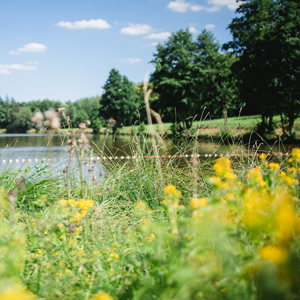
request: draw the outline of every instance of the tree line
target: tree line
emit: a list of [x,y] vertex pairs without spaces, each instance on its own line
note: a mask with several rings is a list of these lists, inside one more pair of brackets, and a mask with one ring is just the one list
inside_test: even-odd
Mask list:
[[[150,107],[160,115],[164,122],[179,122],[183,128],[190,128],[196,115],[209,113],[211,118],[218,118],[224,116],[226,132],[228,129],[227,116],[237,116],[241,107],[244,115],[260,114],[262,119],[260,128],[263,132],[272,130],[274,124],[273,119],[275,115],[280,115],[284,133],[290,136],[294,135],[294,123],[300,112],[300,4],[299,0],[239,0],[237,15],[228,26],[233,39],[222,46],[217,42],[212,32],[204,30],[196,36],[190,33],[188,29],[174,32],[165,43],[159,43],[151,63],[156,68],[150,77],[150,86],[153,90],[150,99]],[[143,96],[143,83],[131,83],[126,76],[120,74],[118,70],[112,69],[103,87],[104,92],[101,97],[85,98],[72,103],[68,102],[64,104],[74,127],[87,118],[91,121],[95,132],[113,119],[115,126],[130,125],[137,121],[145,123],[146,117]],[[30,127],[29,115],[38,110],[43,111],[50,108],[57,108],[63,105],[58,101],[43,100],[26,103],[16,103],[12,98],[8,101],[0,99],[0,128],[7,128],[9,132],[26,130]]]

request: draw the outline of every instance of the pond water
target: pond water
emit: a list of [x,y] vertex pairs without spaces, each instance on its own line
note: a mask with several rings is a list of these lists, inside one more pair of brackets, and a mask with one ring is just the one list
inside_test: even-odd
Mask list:
[[[66,136],[55,134],[2,134],[0,137],[0,169],[9,165],[20,165],[32,166],[43,159],[55,163],[65,161],[68,156],[67,152],[68,146],[66,140]],[[159,143],[159,147],[164,147],[164,155],[189,155],[193,153],[192,149],[196,147],[196,152],[200,154],[200,158],[217,155],[231,153],[253,153],[256,146],[250,145],[226,145],[219,143],[203,141],[199,140],[197,143],[188,141],[181,143],[175,144],[170,141]],[[113,157],[131,157],[136,154],[132,150],[132,136],[119,136],[115,137],[102,135],[86,135],[89,141],[95,157],[105,155]],[[268,146],[270,145],[262,145],[259,150],[277,152],[287,152],[294,145],[286,145],[283,149],[282,145]],[[151,146],[151,139],[140,138],[139,143],[147,154]]]

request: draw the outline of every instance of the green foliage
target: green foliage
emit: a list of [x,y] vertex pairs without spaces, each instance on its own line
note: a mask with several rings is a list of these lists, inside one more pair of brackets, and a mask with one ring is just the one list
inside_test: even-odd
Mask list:
[[[137,156],[135,160],[119,164],[110,159],[103,160],[105,167],[105,177],[99,185],[94,182],[85,186],[85,198],[81,199],[79,188],[75,186],[69,198],[65,198],[65,186],[61,177],[45,175],[35,177],[35,170],[31,170],[26,181],[21,184],[16,181],[21,172],[0,174],[0,296],[4,299],[35,299],[28,291],[36,295],[36,299],[87,300],[126,300],[163,299],[167,300],[202,299],[235,299],[278,299],[287,300],[299,298],[300,239],[298,186],[300,149],[293,149],[288,163],[282,160],[280,165],[269,161],[266,155],[259,156],[220,158],[212,168],[212,163],[185,161],[185,167],[179,169],[177,163],[170,160],[164,164],[163,177],[168,184],[161,189],[155,161],[143,158],[142,141],[138,139],[131,145]],[[21,283],[28,290],[15,288]],[[94,162],[86,162],[89,168]]]
[[104,92],[101,100],[100,117],[106,120],[112,118],[116,120],[118,124],[131,125],[137,118],[138,98],[135,92],[133,84],[130,82],[126,76],[121,76],[119,72],[115,69],[112,69],[109,74],[109,76],[104,86],[103,85]]
[[18,110],[13,112],[12,115],[12,122],[6,129],[8,133],[13,133],[17,132],[22,133],[26,133],[31,127],[30,119],[32,115],[30,108],[25,106],[26,107],[19,107]]
[[200,115],[205,106],[213,117],[220,116],[224,108],[230,107],[236,105],[237,95],[236,81],[231,74],[231,66],[235,60],[234,56],[228,53],[222,54],[219,51],[220,47],[211,32],[203,30],[194,41],[192,35],[188,30],[185,31],[181,30],[172,35],[166,43],[157,45],[157,51],[152,62],[155,65],[156,69],[151,76],[154,86],[154,90],[159,93],[160,104],[163,115],[167,121],[174,121],[174,109],[176,107],[175,122],[183,122],[183,127],[190,128],[192,119],[196,114]]
[[168,41],[163,44],[158,44],[157,49],[157,53],[154,54],[154,58],[151,62],[155,67],[155,71],[152,73],[150,81],[152,81],[156,92],[159,94],[160,104],[165,120],[163,121],[174,121],[174,108],[176,107],[179,122],[180,121],[184,121],[189,116],[195,114],[195,106],[198,99],[197,90],[195,90],[197,85],[195,81],[194,70],[197,66],[194,61],[197,54],[196,45],[192,38],[192,34],[187,30],[181,30],[172,34]]
[[60,102],[62,101],[55,100],[43,99],[45,100],[40,101],[42,100],[29,101],[27,105],[30,107],[32,112],[39,111],[44,112],[50,109],[52,109],[56,110],[64,105]]
[[[70,101],[66,103],[66,115],[70,116],[70,120],[72,125],[75,129],[79,124],[86,121],[86,120],[90,120],[92,123],[96,124],[97,122],[96,120],[100,118],[99,114],[100,102],[101,97],[97,96],[98,97],[85,98],[78,100],[74,103]],[[100,123],[97,124],[100,125]]]
[[262,128],[271,130],[272,126],[272,119],[275,114],[282,114],[288,117],[289,121],[289,133],[292,133],[295,118],[299,115],[298,103],[299,99],[299,88],[296,88],[296,84],[299,80],[300,68],[300,54],[298,50],[300,43],[299,28],[300,10],[299,1],[247,0],[240,0],[241,4],[237,11],[240,15],[233,20],[229,26],[234,40],[224,45],[224,49],[232,49],[238,58],[235,64],[235,72],[240,81],[241,95],[247,104],[246,108],[249,113],[261,112],[262,118]]
[[90,127],[93,129],[93,133],[95,134],[99,134],[100,129],[103,128],[103,125],[100,119],[98,118],[94,118],[96,119],[92,119]]

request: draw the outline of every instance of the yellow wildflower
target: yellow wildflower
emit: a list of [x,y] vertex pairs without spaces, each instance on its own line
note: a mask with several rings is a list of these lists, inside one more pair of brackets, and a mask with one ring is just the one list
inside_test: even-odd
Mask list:
[[148,238],[149,241],[151,242],[155,240],[156,238],[156,236],[152,233]]
[[260,167],[258,167],[251,169],[248,173],[248,179],[251,183],[252,180],[256,181],[256,183],[258,183],[261,187],[265,186],[265,183],[262,176],[261,172]]
[[67,200],[63,199],[59,201],[60,204],[66,207],[68,202]]
[[191,209],[195,210],[196,209],[197,209],[201,207],[205,207],[206,206],[208,202],[208,198],[206,196],[205,198],[197,199],[199,198],[194,198],[190,200],[190,205]]
[[64,226],[62,225],[64,224],[61,223],[57,224],[57,227],[61,230],[62,230]]
[[264,160],[266,158],[266,154],[265,153],[261,153],[263,154],[260,154],[259,158],[262,160]]
[[282,171],[283,172],[281,172],[276,176],[280,178],[286,176],[286,173]]
[[163,199],[161,203],[164,205],[171,205],[172,204],[172,200],[170,199],[164,199],[164,201]]
[[0,299],[3,300],[32,300],[36,299],[36,296],[32,294],[28,291],[20,284],[14,284],[6,286],[8,285],[3,286],[3,288],[0,292]]
[[300,182],[299,181],[289,176],[285,176],[281,178],[285,181],[286,185],[287,183],[290,187],[292,185],[296,185]]
[[245,212],[242,220],[245,225],[251,228],[254,228],[262,225],[264,221],[264,215],[262,215],[262,213],[256,210],[253,210],[247,209]]
[[109,256],[113,258],[118,259],[119,257],[120,256],[116,253],[110,253],[110,255]]
[[222,157],[218,159],[214,165],[215,172],[219,175],[221,175],[226,172],[231,171],[231,162],[228,158]]
[[237,176],[232,171],[231,166],[231,162],[228,158],[222,157],[217,160],[218,161],[214,164],[214,168],[217,175],[221,176],[226,179],[231,181],[235,180]]
[[173,185],[167,185],[165,188],[165,193],[170,194],[171,194],[175,195],[177,191],[175,186]]
[[76,202],[74,199],[70,199],[67,201],[70,206],[74,206]]
[[37,249],[37,252],[40,256],[42,253],[43,252],[39,249]]
[[270,162],[272,163],[268,163],[270,164],[268,165],[271,170],[276,172],[277,171],[281,168],[280,167],[278,163]]
[[44,235],[47,235],[48,234],[48,230],[45,230],[44,233]]
[[81,218],[82,217],[81,213],[78,212],[78,214],[77,212],[73,219],[74,224],[75,223],[78,222]]
[[211,178],[209,179],[211,183],[215,185],[221,189],[229,189],[229,183],[227,182],[222,181],[219,177],[215,176],[211,176],[213,177],[209,177]]
[[288,254],[287,250],[285,248],[268,245],[263,247],[259,250],[260,257],[264,260],[268,260],[273,262],[277,264],[279,264],[283,263],[287,260]]
[[293,238],[293,234],[294,228],[296,221],[296,217],[291,209],[287,206],[285,206],[278,211],[275,218],[276,225],[275,230],[275,235],[277,240],[281,242],[286,242],[292,239]]
[[291,152],[292,156],[295,160],[300,160],[300,149],[298,148],[293,148]]
[[142,229],[146,230],[150,228],[152,225],[152,223],[149,219],[145,218],[144,220],[143,218],[141,225]]
[[134,208],[137,210],[145,210],[147,207],[147,205],[145,201],[141,200],[139,201],[134,204]]
[[108,294],[104,292],[100,292],[90,298],[89,300],[113,300],[113,298]]
[[235,195],[231,193],[227,193],[224,198],[224,200],[228,201],[229,200],[233,200],[235,196],[233,196]]
[[294,173],[292,174],[296,175],[297,171],[298,170],[294,167],[292,167],[288,169],[289,174],[290,173]]

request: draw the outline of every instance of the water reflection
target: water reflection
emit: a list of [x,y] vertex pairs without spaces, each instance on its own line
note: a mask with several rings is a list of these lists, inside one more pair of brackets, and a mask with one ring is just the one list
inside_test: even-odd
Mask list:
[[[25,159],[26,160],[30,159],[33,166],[36,160],[40,160],[44,158],[57,159],[64,159],[68,158],[66,136],[57,134],[2,134],[0,137],[0,160],[13,161]],[[222,145],[222,143],[206,142],[200,140],[196,143],[192,141],[174,144],[170,140],[159,144],[159,147],[165,148],[165,154],[191,154],[194,150],[201,155],[206,154],[220,154],[244,152],[252,152],[256,146],[239,144],[231,145]],[[135,155],[131,136],[118,136],[113,140],[111,136],[97,135],[86,135],[92,147],[93,155],[97,156],[103,153],[109,156],[130,156]],[[294,145],[287,145],[285,148],[281,145],[270,146],[266,145],[262,145],[259,149],[266,151],[285,152]],[[151,147],[151,139],[146,139],[141,136],[138,143],[146,154]],[[0,162],[0,169],[2,164]]]

